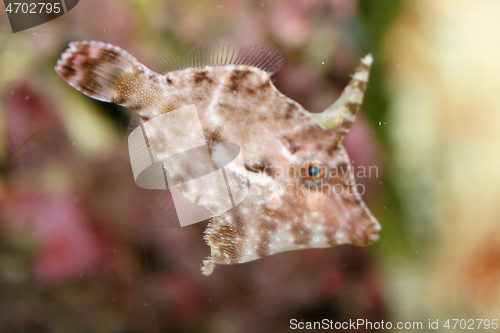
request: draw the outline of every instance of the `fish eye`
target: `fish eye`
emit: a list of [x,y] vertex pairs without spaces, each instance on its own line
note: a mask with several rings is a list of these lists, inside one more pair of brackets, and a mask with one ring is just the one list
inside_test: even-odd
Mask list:
[[308,160],[303,162],[301,166],[299,174],[303,180],[309,183],[317,184],[321,184],[327,181],[329,177],[329,169],[327,165],[318,160]]

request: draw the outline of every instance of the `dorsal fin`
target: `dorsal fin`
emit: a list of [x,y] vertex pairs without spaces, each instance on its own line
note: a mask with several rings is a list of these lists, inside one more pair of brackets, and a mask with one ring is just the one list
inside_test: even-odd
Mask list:
[[245,65],[258,68],[266,72],[270,75],[274,74],[279,68],[284,60],[280,50],[269,44],[264,44],[240,48],[236,48],[215,40],[203,40],[197,44],[193,50],[186,56],[182,58],[174,57],[166,57],[157,61],[163,70],[163,74],[187,68],[193,68],[209,66],[238,65]]

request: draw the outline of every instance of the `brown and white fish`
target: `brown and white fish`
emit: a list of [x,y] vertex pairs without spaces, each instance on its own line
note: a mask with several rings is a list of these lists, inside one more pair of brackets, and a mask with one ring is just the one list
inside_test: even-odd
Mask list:
[[[379,224],[367,208],[356,190],[349,157],[343,145],[344,136],[348,133],[362,102],[367,85],[372,56],[365,56],[339,99],[322,113],[311,114],[294,101],[280,93],[273,84],[270,77],[282,62],[281,53],[269,47],[235,50],[214,42],[211,48],[201,47],[193,51],[186,62],[188,68],[176,68],[165,74],[159,74],[150,70],[121,48],[100,41],[71,42],[54,69],[71,86],[88,96],[101,101],[111,102],[130,108],[145,122],[161,115],[186,106],[195,105],[202,123],[206,142],[230,142],[238,145],[244,157],[249,193],[247,197],[235,207],[211,219],[205,233],[205,239],[211,249],[211,255],[203,262],[202,273],[209,276],[216,265],[243,263],[284,251],[299,249],[331,247],[342,244],[368,245],[378,239]],[[185,128],[186,139],[191,129]]]

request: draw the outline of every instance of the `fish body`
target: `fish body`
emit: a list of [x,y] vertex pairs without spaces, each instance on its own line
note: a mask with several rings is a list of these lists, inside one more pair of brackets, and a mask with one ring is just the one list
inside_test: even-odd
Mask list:
[[[211,249],[211,254],[203,263],[202,272],[208,276],[216,265],[243,263],[288,250],[329,247],[344,244],[367,245],[377,240],[380,225],[367,208],[356,190],[349,157],[343,145],[343,141],[360,107],[365,92],[372,59],[370,55],[363,58],[352,79],[337,102],[320,114],[311,114],[297,103],[279,92],[273,84],[270,76],[277,68],[282,60],[278,52],[268,49],[257,49],[246,53],[234,53],[237,60],[229,59],[228,52],[224,52],[226,59],[212,60],[221,49],[211,50],[210,61],[199,50],[192,53],[198,56],[193,67],[178,69],[162,74],[150,70],[125,51],[115,46],[101,42],[83,41],[70,43],[69,47],[62,55],[55,69],[58,74],[74,88],[95,99],[128,107],[138,115],[141,122],[145,123],[163,114],[192,105],[196,106],[207,144],[222,142],[236,143],[240,148],[244,159],[244,172],[234,169],[233,173],[241,175],[239,181],[248,185],[248,196],[235,207],[211,219],[205,233],[205,239]],[[169,139],[161,129],[152,132],[158,145],[151,147],[160,159],[169,145]],[[190,128],[176,138],[187,143],[190,139]],[[190,189],[191,200],[198,204],[195,193],[204,189]]]

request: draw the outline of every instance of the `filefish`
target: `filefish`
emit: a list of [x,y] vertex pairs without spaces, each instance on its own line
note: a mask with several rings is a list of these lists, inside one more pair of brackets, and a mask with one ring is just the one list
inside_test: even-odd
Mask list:
[[[241,203],[210,220],[203,236],[212,252],[203,263],[201,270],[204,275],[211,274],[215,266],[243,263],[288,250],[331,247],[343,244],[366,246],[378,240],[379,223],[368,209],[357,191],[350,160],[343,143],[359,110],[366,90],[373,58],[370,54],[362,58],[350,81],[336,102],[322,113],[310,113],[296,102],[279,92],[270,79],[284,59],[277,49],[267,46],[238,49],[216,42],[196,47],[184,61],[171,65],[164,75],[150,70],[121,48],[98,41],[71,42],[54,69],[69,85],[91,98],[124,106],[131,109],[143,124],[154,118],[187,106],[195,105],[202,123],[206,143],[229,142],[239,146],[243,155],[245,174],[241,177],[248,187],[248,195]],[[190,140],[190,127],[175,138],[165,138],[159,127],[154,135],[159,139],[158,147],[172,139],[181,142]],[[194,202],[201,191],[187,197]]]

